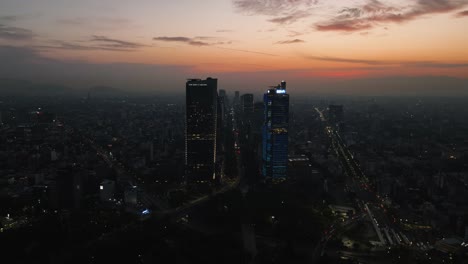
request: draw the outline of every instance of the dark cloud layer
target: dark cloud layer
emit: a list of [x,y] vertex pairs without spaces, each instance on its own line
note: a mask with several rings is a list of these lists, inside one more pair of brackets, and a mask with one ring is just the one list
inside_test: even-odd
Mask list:
[[238,12],[249,15],[264,15],[274,17],[268,20],[270,22],[278,24],[290,24],[295,22],[303,18],[310,16],[309,9],[314,5],[318,3],[318,0],[249,0],[233,0],[233,4]]
[[468,10],[466,10],[464,11],[458,12],[456,15],[459,17],[464,17],[468,16]]
[[98,42],[103,47],[121,49],[135,49],[140,48],[145,46],[145,45],[133,42],[126,41],[107,37],[105,36],[101,36],[93,35],[90,40],[92,42]]
[[402,23],[417,19],[423,16],[432,14],[453,12],[462,8],[468,4],[468,0],[416,0],[408,7],[396,7],[385,4],[377,0],[368,0],[365,4],[357,7],[347,8],[342,9],[334,18],[316,24],[315,28],[320,31],[335,31],[352,32],[366,30],[373,28],[381,24],[390,23]]
[[310,6],[317,3],[317,0],[256,0],[233,0],[233,3],[239,12],[250,14],[276,15],[286,12],[295,11],[300,7],[304,7]]
[[111,38],[105,36],[101,36],[93,35],[89,39],[84,41],[70,42],[57,40],[53,41],[49,41],[49,44],[37,45],[33,47],[42,50],[97,50],[114,51],[118,51],[125,52],[134,51],[147,46],[139,43],[122,40]]
[[129,52],[137,50],[135,49],[123,48],[113,47],[94,45],[85,45],[74,43],[67,42],[63,41],[54,41],[50,43],[52,44],[46,45],[36,45],[32,47],[39,49],[40,50],[73,50],[77,51],[102,50],[106,51],[125,52]]
[[303,18],[310,16],[310,13],[305,11],[296,11],[284,16],[276,17],[267,21],[278,24],[290,24],[295,22]]
[[171,42],[175,42],[188,44],[188,45],[201,47],[202,46],[210,46],[221,45],[232,44],[232,41],[227,41],[221,40],[217,37],[205,36],[197,36],[192,38],[179,36],[173,37],[162,36],[160,37],[155,37],[152,39],[156,41]]
[[1,24],[0,25],[0,39],[11,40],[29,40],[33,38],[34,37],[34,33],[30,30],[22,28],[17,27],[13,27]]
[[186,43],[186,44],[194,46],[210,46],[211,44],[207,42],[201,41],[194,38],[182,37],[171,37],[164,36],[160,37],[156,37],[152,39],[158,41],[173,42]]
[[372,65],[386,65],[390,64],[390,63],[383,61],[374,60],[354,59],[343,58],[333,57],[329,57],[309,56],[305,56],[305,58],[313,60],[326,61],[334,62],[351,63],[363,64]]
[[279,41],[274,44],[290,44],[303,43],[306,41],[299,39],[291,39],[293,40],[289,40]]
[[19,16],[13,15],[8,15],[4,16],[0,16],[0,21],[10,22],[15,21],[19,19]]
[[363,64],[373,66],[402,66],[407,67],[430,68],[468,68],[468,62],[456,63],[448,63],[432,61],[391,61],[377,60],[355,59],[332,57],[308,56],[304,56],[305,58],[313,60],[325,61],[345,63],[358,64]]

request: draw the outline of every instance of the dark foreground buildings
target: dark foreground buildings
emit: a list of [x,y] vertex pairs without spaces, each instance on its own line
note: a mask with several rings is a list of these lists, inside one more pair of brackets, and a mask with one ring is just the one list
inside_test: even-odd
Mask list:
[[288,140],[289,118],[289,94],[286,93],[286,82],[282,81],[280,85],[270,88],[264,95],[264,106],[265,108],[264,115],[263,138],[262,173],[264,177],[276,179],[285,178],[287,173],[288,157]]
[[217,79],[207,78],[206,80],[196,79],[189,79],[186,84],[186,125],[185,160],[187,181],[190,183],[208,183],[215,180],[216,146],[217,124]]

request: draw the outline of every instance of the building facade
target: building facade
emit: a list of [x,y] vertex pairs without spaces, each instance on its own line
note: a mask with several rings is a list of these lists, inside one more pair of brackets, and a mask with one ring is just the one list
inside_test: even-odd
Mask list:
[[217,114],[218,107],[217,84],[217,79],[207,78],[206,80],[196,79],[189,79],[186,84],[186,118],[185,151],[186,178],[189,183],[209,183],[215,180],[216,176],[216,172],[215,168],[216,160]]
[[241,97],[241,105],[242,113],[245,114],[249,114],[253,113],[254,107],[254,95],[252,94],[243,94]]
[[270,88],[264,95],[264,118],[262,148],[263,146],[262,157],[262,173],[264,177],[276,179],[286,178],[287,174],[288,158],[288,140],[289,118],[289,95],[286,91],[286,82],[282,81],[280,85]]

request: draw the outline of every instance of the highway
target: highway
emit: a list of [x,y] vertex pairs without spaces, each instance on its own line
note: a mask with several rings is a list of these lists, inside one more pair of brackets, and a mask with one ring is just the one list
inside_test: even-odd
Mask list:
[[[328,124],[323,112],[319,108],[315,108],[322,122],[326,123],[325,131],[331,141],[332,148],[342,167],[346,176],[347,187],[345,191],[352,192],[356,194],[355,202],[361,213],[365,213],[373,225],[376,233],[382,246],[393,246],[399,244],[409,246],[413,244],[407,237],[408,237],[400,228],[397,221],[388,212],[384,204],[384,199],[377,194],[373,189],[368,178],[362,170],[359,164],[334,127]],[[363,218],[358,219],[362,220]]]

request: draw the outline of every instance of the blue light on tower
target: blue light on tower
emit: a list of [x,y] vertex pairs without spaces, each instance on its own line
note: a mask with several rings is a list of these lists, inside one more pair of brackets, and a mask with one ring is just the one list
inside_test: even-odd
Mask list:
[[142,215],[146,215],[150,214],[150,210],[148,209],[146,209],[141,212]]

